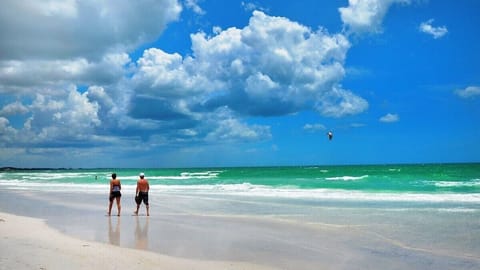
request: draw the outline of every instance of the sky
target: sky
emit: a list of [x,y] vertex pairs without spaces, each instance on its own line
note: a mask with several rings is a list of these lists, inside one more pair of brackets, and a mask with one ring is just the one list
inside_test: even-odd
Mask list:
[[[65,168],[279,166],[361,164],[480,162],[480,0],[441,1],[415,0],[295,0],[228,0],[104,0],[3,0],[0,12],[0,166]],[[333,131],[333,140],[328,140],[327,131]]]

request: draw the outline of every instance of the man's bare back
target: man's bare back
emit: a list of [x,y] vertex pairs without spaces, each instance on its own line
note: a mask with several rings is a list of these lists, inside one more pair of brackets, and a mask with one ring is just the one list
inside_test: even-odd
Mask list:
[[148,192],[149,190],[149,184],[147,180],[145,179],[139,179],[137,183],[137,192]]

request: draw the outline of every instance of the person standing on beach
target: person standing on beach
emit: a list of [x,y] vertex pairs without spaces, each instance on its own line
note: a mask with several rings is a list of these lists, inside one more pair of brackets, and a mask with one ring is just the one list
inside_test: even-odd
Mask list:
[[110,181],[110,188],[109,203],[108,216],[112,215],[111,214],[111,211],[114,199],[116,200],[117,207],[118,213],[117,215],[120,216],[121,208],[120,200],[121,198],[121,185],[120,180],[115,177],[117,177],[116,173],[112,173],[112,178]]
[[139,208],[141,204],[142,200],[143,201],[146,207],[147,216],[149,216],[149,204],[148,200],[149,184],[147,178],[146,180],[143,172],[139,174],[140,179],[137,182],[136,193],[135,202],[136,200],[137,207],[135,212],[133,214],[138,215]]

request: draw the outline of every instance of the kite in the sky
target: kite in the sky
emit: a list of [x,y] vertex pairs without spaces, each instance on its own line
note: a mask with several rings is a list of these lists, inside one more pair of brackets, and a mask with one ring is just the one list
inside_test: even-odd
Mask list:
[[333,135],[332,131],[330,131],[326,134],[328,135],[328,139],[331,140],[332,140],[333,136]]

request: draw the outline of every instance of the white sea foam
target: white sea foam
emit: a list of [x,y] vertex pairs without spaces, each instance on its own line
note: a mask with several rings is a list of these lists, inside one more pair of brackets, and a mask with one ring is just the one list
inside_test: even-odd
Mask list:
[[478,209],[466,208],[439,208],[436,210],[440,212],[455,213],[473,213],[479,211]]
[[16,190],[31,190],[38,191],[59,192],[63,192],[68,191],[68,192],[91,193],[95,193],[104,192],[109,189],[108,184],[87,184],[65,183],[53,183],[55,182],[48,183],[40,182],[36,182],[17,180],[10,180],[6,181],[4,180],[0,180],[0,187],[5,189]]
[[223,172],[224,171],[207,171],[203,172],[183,172],[180,174],[182,177],[191,178],[200,178],[198,179],[206,178],[204,179],[212,178],[216,178],[219,174]]
[[291,199],[310,199],[327,200],[350,201],[379,202],[398,202],[453,203],[469,203],[480,204],[480,194],[458,194],[454,193],[440,194],[412,193],[376,193],[357,191],[338,190],[326,189],[309,189],[287,188],[272,188],[267,186],[257,185],[253,185],[249,183],[225,185],[206,185],[184,186],[162,186],[164,185],[153,186],[152,190],[162,193],[162,192],[184,194],[201,194],[234,195],[256,197],[288,198]]
[[[149,180],[179,180],[200,179],[210,179],[217,178],[219,174],[223,172],[224,171],[205,171],[201,172],[183,172],[178,175],[169,175],[155,176],[146,174],[145,178],[146,177]],[[138,175],[129,175],[120,177],[123,180],[138,180]]]
[[[300,199],[317,200],[373,202],[410,202],[433,203],[472,203],[476,205],[480,204],[480,193],[470,193],[466,194],[452,193],[402,193],[372,192],[354,191],[335,189],[301,189],[294,186],[273,187],[260,185],[256,185],[247,182],[240,184],[192,185],[171,185],[151,184],[151,191],[157,194],[167,193],[172,194],[187,194],[203,196],[206,195],[262,197],[271,198]],[[0,179],[0,189],[9,190],[29,190],[51,192],[66,192],[96,194],[105,194],[108,190],[108,182],[102,182],[91,184],[64,183],[46,182],[38,182],[26,180],[10,180]],[[135,189],[135,182],[122,182],[122,193],[129,194],[133,194]],[[361,176],[364,178],[369,176]]]
[[32,182],[40,182],[63,181],[71,179],[71,180],[76,181],[79,179],[95,179],[99,180],[106,179],[110,179],[110,174],[102,176],[97,173],[91,172],[20,172],[22,173],[8,174],[0,174],[0,180],[4,179],[10,181],[18,180],[22,180]]
[[330,177],[324,178],[327,180],[336,181],[340,180],[345,181],[352,181],[364,179],[370,176],[366,175],[362,175],[364,176],[346,176]]
[[[150,180],[180,180],[201,179],[212,179],[217,178],[219,174],[223,172],[224,171],[206,171],[204,172],[183,172],[178,175],[155,176],[148,176],[147,174],[146,178]],[[138,175],[133,177],[127,177],[123,179],[138,179]]]
[[480,186],[480,179],[474,179],[470,181],[426,181],[425,183],[434,185],[437,187],[471,187]]

